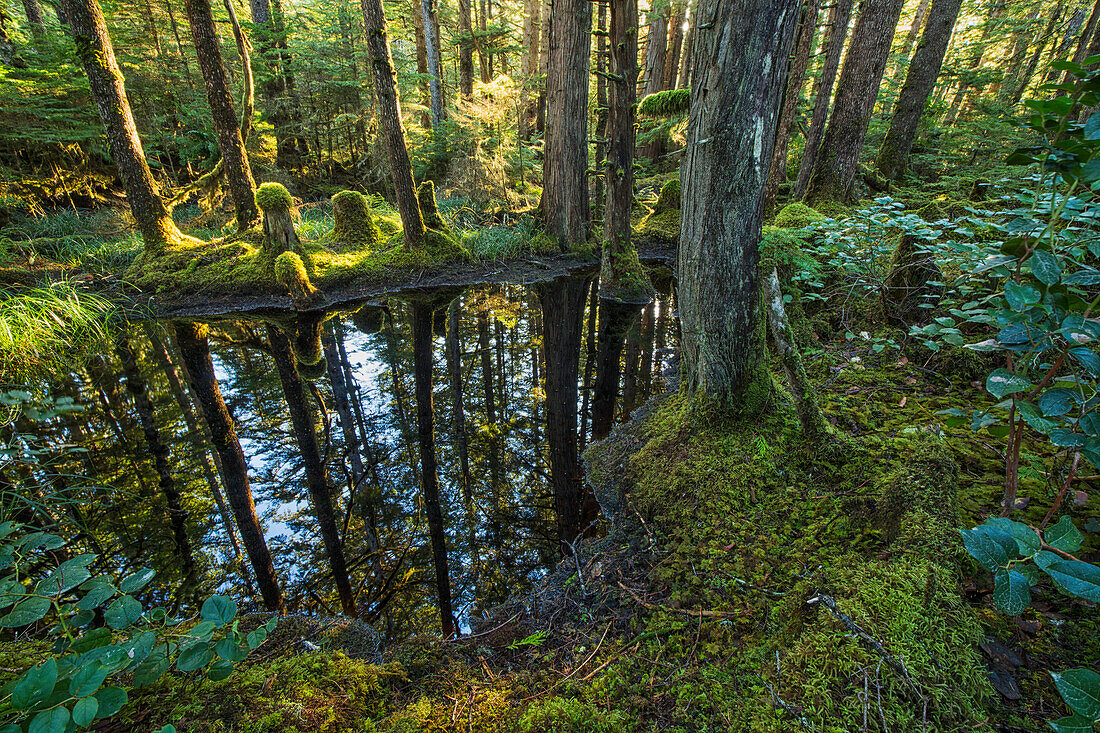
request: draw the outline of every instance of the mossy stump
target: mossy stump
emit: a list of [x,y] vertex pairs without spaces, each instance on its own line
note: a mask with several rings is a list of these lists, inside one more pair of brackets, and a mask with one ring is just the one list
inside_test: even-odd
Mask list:
[[384,236],[372,217],[367,199],[363,194],[357,191],[345,190],[332,197],[334,220],[334,228],[322,237],[321,242],[330,249],[341,250],[365,250],[372,253],[384,240]]
[[319,292],[312,284],[304,263],[298,254],[290,251],[283,252],[276,258],[274,268],[277,282],[289,291],[292,300],[297,308],[306,308],[312,305],[317,299]]
[[681,185],[679,179],[671,179],[662,186],[659,196],[654,208],[654,213],[659,214],[666,211],[675,210],[678,212],[681,207]]
[[300,244],[294,225],[294,220],[297,214],[292,197],[285,187],[277,183],[265,183],[256,190],[256,200],[263,212],[263,247],[279,253],[295,251]]
[[430,180],[421,183],[417,190],[417,197],[424,223],[426,228],[447,234],[453,237],[449,227],[443,219],[439,211],[435,195],[434,182]]
[[907,324],[918,323],[928,318],[931,309],[922,306],[933,301],[940,292],[939,288],[931,283],[942,279],[942,273],[930,252],[922,246],[919,239],[908,234],[902,236],[892,258],[890,271],[884,283],[882,298],[887,314]]

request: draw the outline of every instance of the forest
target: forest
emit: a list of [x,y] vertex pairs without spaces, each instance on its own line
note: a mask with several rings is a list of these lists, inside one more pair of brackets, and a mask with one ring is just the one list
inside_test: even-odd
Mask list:
[[0,0],[0,733],[498,731],[502,733],[789,731],[1100,731],[1100,0],[359,0]]

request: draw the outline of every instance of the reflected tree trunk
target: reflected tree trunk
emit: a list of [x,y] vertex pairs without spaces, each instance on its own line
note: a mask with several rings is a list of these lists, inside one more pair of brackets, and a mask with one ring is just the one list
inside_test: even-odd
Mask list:
[[490,491],[493,506],[491,524],[495,543],[499,545],[501,540],[500,517],[501,508],[500,501],[501,471],[495,393],[493,363],[489,337],[489,314],[483,311],[478,314],[478,349],[480,353],[484,408],[486,415],[486,423],[489,433]]
[[591,383],[593,367],[597,362],[597,316],[599,308],[599,279],[594,279],[591,285],[587,309],[587,316],[585,350],[585,361],[582,385],[582,404],[580,416],[579,447],[583,451],[587,443],[590,414],[590,407],[592,387]]
[[456,626],[452,609],[445,535],[439,490],[437,462],[435,453],[433,399],[432,389],[433,349],[432,308],[428,303],[414,302],[411,306],[415,373],[415,389],[417,408],[417,424],[420,461],[422,496],[428,520],[431,545],[436,577],[436,585],[443,636],[450,637],[456,634]]
[[592,400],[592,441],[598,441],[608,436],[614,421],[615,408],[618,397],[622,355],[625,339],[638,315],[638,305],[602,298],[599,302],[599,327],[596,377]]
[[462,348],[460,328],[461,322],[461,298],[455,298],[448,307],[448,323],[446,345],[446,356],[452,396],[452,430],[459,456],[459,482],[464,501],[468,506],[472,501],[472,493],[463,388],[462,357]]
[[278,327],[267,323],[266,330],[290,416],[294,435],[303,461],[308,491],[344,614],[355,617],[357,612],[331,495],[331,487],[322,457],[313,415],[308,403],[302,378],[298,371],[297,362],[291,342]]
[[175,328],[182,359],[186,372],[210,430],[213,445],[219,457],[218,465],[222,474],[222,481],[266,608],[270,611],[285,613],[285,605],[266,540],[256,512],[248,478],[248,466],[235,431],[234,425],[217,383],[209,348],[207,326],[194,323],[180,323]]

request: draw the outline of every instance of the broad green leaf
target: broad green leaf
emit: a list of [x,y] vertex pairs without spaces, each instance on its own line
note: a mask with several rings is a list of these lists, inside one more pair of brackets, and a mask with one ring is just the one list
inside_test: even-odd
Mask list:
[[1075,272],[1067,276],[1062,279],[1063,284],[1068,285],[1090,287],[1100,284],[1100,271],[1092,268],[1087,268]]
[[125,666],[129,668],[135,668],[147,659],[151,653],[156,643],[156,634],[152,630],[143,632],[132,639],[127,643],[120,645],[126,657],[129,661]]
[[1069,349],[1068,354],[1087,371],[1090,376],[1100,379],[1100,357],[1093,351],[1086,347],[1077,347]]
[[97,717],[104,718],[112,716],[121,710],[125,705],[128,699],[126,691],[118,687],[109,687],[99,690],[94,696],[98,702],[98,708]]
[[65,733],[69,723],[70,717],[68,709],[64,707],[57,707],[40,712],[32,719],[28,728],[28,733]]
[[1100,674],[1088,669],[1079,668],[1060,673],[1052,672],[1051,675],[1059,693],[1072,711],[1090,720],[1100,719]]
[[1044,538],[1047,544],[1057,550],[1069,553],[1074,553],[1080,548],[1084,538],[1074,525],[1068,515],[1063,515],[1058,523],[1044,531]]
[[210,621],[220,627],[224,626],[233,620],[237,612],[237,605],[234,600],[225,596],[212,596],[203,603],[201,610],[201,614],[204,620]]
[[1049,417],[1065,415],[1077,405],[1077,393],[1067,388],[1057,387],[1046,390],[1038,397],[1038,405],[1045,416]]
[[28,670],[12,689],[11,698],[12,705],[18,710],[27,710],[44,701],[52,694],[57,681],[58,669],[56,660],[52,658]]
[[181,653],[176,663],[176,668],[183,672],[187,672],[194,671],[206,666],[214,657],[214,651],[209,643],[204,643],[192,647]]
[[1080,448],[1086,445],[1088,441],[1088,436],[1068,428],[1059,428],[1051,431],[1049,435],[1051,442],[1057,446],[1071,448]]
[[1011,280],[1006,282],[1005,287],[1005,296],[1010,308],[1018,312],[1025,310],[1029,306],[1039,303],[1041,299],[1041,295],[1038,289],[1030,285],[1017,283]]
[[78,609],[83,610],[93,610],[107,601],[114,596],[116,591],[111,585],[109,581],[101,577],[97,577],[85,583],[81,588],[87,592],[76,604]]
[[[1100,568],[1082,561],[1073,561],[1059,558],[1040,566],[1051,578],[1060,590],[1069,595],[1079,597],[1094,602],[1100,602]],[[1038,563],[1038,555],[1036,561]]]
[[110,629],[106,627],[101,627],[88,630],[73,643],[72,647],[75,652],[80,653],[84,653],[96,648],[109,644],[112,640],[112,634]]
[[207,677],[213,681],[220,681],[226,679],[232,674],[234,667],[232,662],[224,660],[218,660],[212,665],[207,672]]
[[73,708],[72,717],[75,724],[80,727],[89,727],[94,721],[98,713],[99,703],[96,697],[87,697],[77,701]]
[[94,694],[106,679],[109,669],[102,665],[94,662],[85,665],[75,671],[69,685],[69,693],[72,697],[81,698]]
[[246,642],[249,648],[253,650],[265,641],[268,633],[265,627],[261,626],[248,634],[246,637]]
[[183,637],[180,644],[180,651],[185,650],[197,644],[204,643],[210,640],[217,627],[212,621],[201,621],[190,629]]
[[986,390],[1000,400],[1009,395],[1025,391],[1031,386],[1031,382],[1025,377],[1015,374],[1005,368],[998,368],[989,375],[986,382]]
[[1092,721],[1084,718],[1076,714],[1071,716],[1062,718],[1056,721],[1047,721],[1055,733],[1094,733]]
[[1026,609],[1030,602],[1029,584],[1026,577],[1017,571],[1009,569],[1000,569],[995,574],[994,601],[996,606],[1005,613],[1013,616],[1018,615]]
[[1034,276],[1045,285],[1049,286],[1057,284],[1060,281],[1062,269],[1057,257],[1051,253],[1044,250],[1038,250],[1031,255],[1028,261]]
[[105,618],[109,626],[116,630],[121,630],[137,622],[142,617],[142,606],[137,600],[129,596],[123,596],[111,602],[105,613]]
[[1004,531],[1012,536],[1017,543],[1020,554],[1025,557],[1030,557],[1041,549],[1042,543],[1038,534],[1026,524],[1001,517],[987,519],[985,524],[993,526]]
[[10,628],[23,626],[41,620],[51,608],[53,602],[48,598],[35,596],[26,598],[17,604],[10,613],[0,619],[0,627]]
[[150,684],[160,678],[170,668],[170,661],[167,656],[165,647],[162,643],[154,651],[133,673],[133,682],[135,686],[140,687]]
[[1007,565],[1019,556],[1019,549],[1016,541],[1013,536],[995,527],[987,525],[980,525],[971,530],[960,530],[967,551],[984,567],[993,572]]
[[221,659],[232,663],[241,661],[247,656],[248,648],[242,648],[233,638],[225,637],[215,644],[215,652]]
[[125,594],[132,594],[140,590],[148,584],[155,576],[155,571],[148,568],[144,568],[124,578],[119,584],[119,590]]

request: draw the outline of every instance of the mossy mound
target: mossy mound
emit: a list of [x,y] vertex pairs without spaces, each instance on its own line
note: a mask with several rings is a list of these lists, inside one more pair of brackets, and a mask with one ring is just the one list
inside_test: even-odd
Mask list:
[[606,249],[602,258],[600,280],[600,297],[627,303],[649,303],[653,298],[655,291],[634,247],[630,247],[625,253],[610,253]]
[[307,305],[317,296],[318,291],[312,284],[304,262],[296,252],[281,252],[275,260],[274,269],[276,281],[290,292],[292,300],[299,306]]
[[294,202],[292,197],[286,187],[281,184],[268,182],[261,185],[256,189],[255,198],[258,206],[265,210],[284,210],[288,211],[294,208]]
[[681,187],[679,179],[671,179],[662,186],[659,196],[654,207],[654,213],[660,213],[671,210],[679,210],[681,206]]
[[690,89],[684,88],[659,92],[645,96],[638,105],[638,115],[643,117],[656,118],[669,118],[687,114],[690,110],[691,96]]
[[373,251],[384,241],[384,235],[372,217],[368,201],[364,195],[357,191],[346,190],[334,195],[332,199],[334,218],[334,228],[321,237],[320,243],[336,252],[351,249],[365,249],[369,252]]
[[775,217],[774,226],[778,228],[803,228],[827,219],[823,214],[801,202],[794,202],[783,207]]
[[666,210],[659,213],[653,212],[644,218],[636,228],[636,233],[643,241],[647,239],[661,243],[675,243],[679,240],[680,228],[680,208]]
[[421,183],[417,190],[417,197],[425,227],[429,229],[444,232],[453,237],[449,226],[441,216],[436,199],[434,181],[428,180]]

